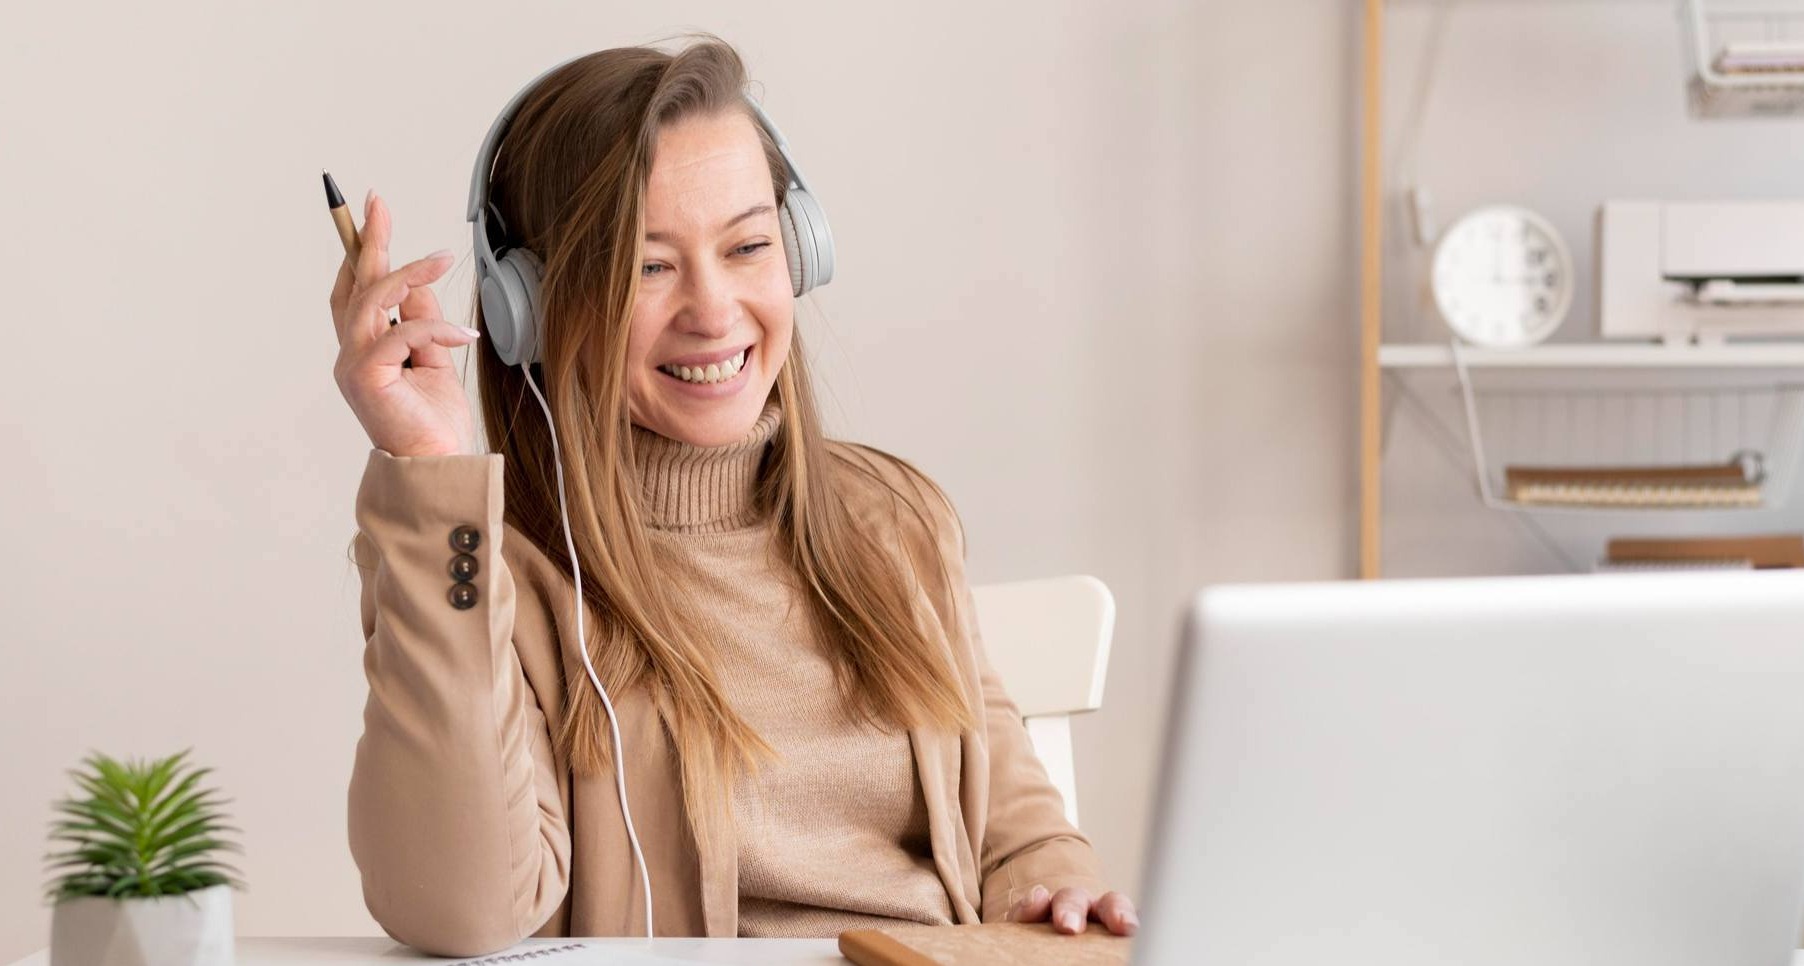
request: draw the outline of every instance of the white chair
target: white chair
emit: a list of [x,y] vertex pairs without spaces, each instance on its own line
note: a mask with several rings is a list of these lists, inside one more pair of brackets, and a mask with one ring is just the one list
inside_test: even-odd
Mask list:
[[1064,800],[1067,818],[1074,826],[1078,822],[1075,776],[1069,724],[1070,715],[1097,710],[1101,705],[1115,614],[1114,599],[1104,583],[1092,576],[1069,576],[973,586],[980,635],[989,656],[1011,698],[1018,704],[1035,751]]

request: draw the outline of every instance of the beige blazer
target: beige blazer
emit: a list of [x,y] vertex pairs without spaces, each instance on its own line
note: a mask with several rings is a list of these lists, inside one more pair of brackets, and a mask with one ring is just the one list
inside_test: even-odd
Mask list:
[[[571,579],[504,520],[502,455],[398,458],[378,448],[370,454],[356,499],[354,552],[362,580],[361,611],[369,692],[349,790],[348,833],[368,910],[391,937],[429,953],[452,956],[482,955],[531,936],[642,934],[643,902],[612,775],[577,778],[552,750],[568,682],[587,682],[577,653],[559,642],[575,640]],[[1064,819],[1061,800],[1032,751],[1018,713],[983,653],[964,569],[964,536],[951,506],[913,485],[898,467],[862,448],[834,443],[883,472],[903,493],[916,492],[935,529],[929,534],[869,482],[846,498],[868,526],[897,540],[917,562],[911,579],[936,620],[930,629],[952,652],[982,727],[963,735],[910,731],[911,745],[928,812],[933,860],[959,923],[997,920],[1035,884],[1103,889],[1090,842]],[[737,847],[729,830],[707,851],[698,849],[684,819],[675,754],[650,697],[639,691],[613,695],[622,732],[631,810],[650,873],[656,930],[661,935],[731,937],[737,933]],[[478,572],[458,591],[449,567],[464,549],[474,556]],[[952,580],[942,585],[932,554],[943,557]]]

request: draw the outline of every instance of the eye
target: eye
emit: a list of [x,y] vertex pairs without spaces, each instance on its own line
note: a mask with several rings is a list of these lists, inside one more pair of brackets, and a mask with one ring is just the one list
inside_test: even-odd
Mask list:
[[667,267],[659,263],[645,263],[642,267],[642,277],[650,277],[658,274],[662,274],[662,270]]
[[757,250],[768,247],[772,243],[766,242],[759,242],[740,246],[733,250],[737,253],[742,253],[748,255],[755,253]]

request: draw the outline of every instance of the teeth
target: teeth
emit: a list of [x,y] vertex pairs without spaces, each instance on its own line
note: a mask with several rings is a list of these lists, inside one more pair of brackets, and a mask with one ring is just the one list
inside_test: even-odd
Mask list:
[[738,355],[723,362],[702,367],[673,366],[669,365],[658,367],[663,371],[687,382],[706,384],[726,381],[734,377],[743,366],[746,358],[746,350],[742,350]]

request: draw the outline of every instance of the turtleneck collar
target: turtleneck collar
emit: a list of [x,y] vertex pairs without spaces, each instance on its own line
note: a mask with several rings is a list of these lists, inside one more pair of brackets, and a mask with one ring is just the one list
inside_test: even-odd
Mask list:
[[759,466],[781,423],[781,405],[774,399],[770,400],[747,435],[737,441],[713,447],[701,447],[671,439],[636,425],[632,426],[637,468],[648,524],[658,529],[682,533],[720,533],[754,526],[759,516],[755,501]]

